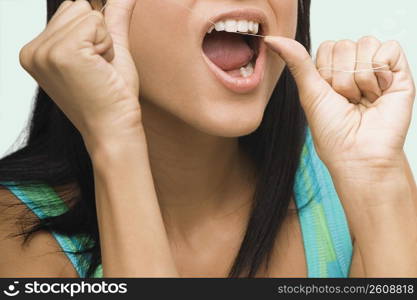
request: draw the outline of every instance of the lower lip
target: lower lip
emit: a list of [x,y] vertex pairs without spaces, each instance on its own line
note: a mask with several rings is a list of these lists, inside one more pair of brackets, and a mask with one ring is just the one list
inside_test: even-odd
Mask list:
[[225,87],[236,93],[242,94],[251,92],[259,86],[264,76],[265,69],[266,53],[266,45],[260,40],[260,45],[259,54],[256,60],[254,71],[252,75],[248,77],[233,77],[225,72],[216,65],[202,52],[204,59],[215,76]]

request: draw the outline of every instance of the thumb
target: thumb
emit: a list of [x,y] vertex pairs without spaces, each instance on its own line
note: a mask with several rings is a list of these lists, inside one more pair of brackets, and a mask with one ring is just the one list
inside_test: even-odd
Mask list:
[[107,0],[104,13],[105,21],[108,30],[112,37],[113,41],[116,45],[122,46],[127,49],[129,48],[129,32],[131,19],[136,0]]
[[301,103],[304,109],[312,108],[323,94],[323,89],[329,89],[330,87],[324,79],[320,75],[311,57],[303,45],[295,40],[283,37],[273,36],[267,36],[263,39],[266,45],[279,55],[284,60],[288,67],[296,82],[300,96]]

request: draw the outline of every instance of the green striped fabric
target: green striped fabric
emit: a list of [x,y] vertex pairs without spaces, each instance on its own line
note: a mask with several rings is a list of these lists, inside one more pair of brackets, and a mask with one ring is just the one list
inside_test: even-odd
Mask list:
[[[69,209],[65,202],[61,200],[54,190],[46,184],[35,184],[17,185],[13,182],[0,182],[0,184],[6,187],[32,211],[38,218],[43,219],[47,217],[52,217],[60,215],[64,213]],[[73,265],[80,277],[84,278],[90,263],[91,254],[87,253],[78,254],[76,253],[84,249],[88,246],[90,241],[87,235],[80,234],[69,237],[69,236],[52,231],[52,234]],[[101,265],[96,269],[93,277],[102,277],[102,270]]]
[[[308,277],[345,277],[349,275],[352,253],[352,244],[346,219],[342,206],[333,185],[332,179],[326,168],[317,155],[309,128],[308,129],[299,167],[297,171],[294,189],[295,200],[297,205],[307,263]],[[50,216],[57,216],[67,211],[68,207],[59,197],[52,188],[44,184],[28,185],[18,185],[8,182],[0,182],[0,184],[5,186],[19,199],[27,205],[30,210],[41,219]],[[91,257],[90,253],[75,254],[88,245],[89,239],[84,235],[75,235],[70,237],[57,232],[51,232],[74,266],[80,277],[85,278]],[[102,266],[100,264],[92,276],[97,278],[103,276]]]
[[308,269],[308,276],[324,278],[329,277],[348,277],[352,255],[352,243],[346,218],[344,211],[333,184],[332,179],[327,169],[317,155],[310,130],[308,129],[299,167],[296,176],[296,182],[294,188],[295,198],[298,209]]

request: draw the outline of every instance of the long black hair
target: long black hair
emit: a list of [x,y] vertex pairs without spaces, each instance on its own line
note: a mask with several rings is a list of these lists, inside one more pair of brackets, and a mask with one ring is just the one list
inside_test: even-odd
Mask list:
[[[101,262],[101,252],[95,202],[94,180],[91,161],[80,134],[50,97],[39,87],[37,91],[34,108],[27,128],[28,136],[24,144],[17,150],[5,156],[0,162],[0,181],[22,183],[43,183],[60,190],[60,199],[71,204],[68,211],[60,215],[38,220],[26,226],[20,234],[25,237],[24,242],[27,242],[32,234],[41,230],[50,230],[70,236],[77,234],[86,234],[92,243],[84,251],[90,253],[91,258],[87,276],[91,276],[93,272]],[[278,231],[288,211],[293,192],[296,171],[298,167],[302,148],[304,143],[307,124],[305,116],[300,104],[297,88],[289,70],[285,68],[267,106],[262,123],[257,130],[249,135],[239,138],[239,144],[245,152],[249,154],[257,168],[257,183],[253,201],[253,205],[245,234],[238,253],[230,270],[229,277],[254,277],[264,263],[268,265]],[[296,39],[310,51],[310,0],[298,0],[298,23]],[[47,0],[47,17],[49,21],[63,0]]]

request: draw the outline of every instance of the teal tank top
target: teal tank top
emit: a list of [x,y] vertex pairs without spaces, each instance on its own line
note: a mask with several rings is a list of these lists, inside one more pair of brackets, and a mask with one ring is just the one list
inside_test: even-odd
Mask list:
[[[310,130],[309,128],[306,133],[306,138],[302,153],[299,167],[296,174],[294,189],[294,198],[297,206],[307,264],[308,277],[327,278],[348,277],[352,256],[352,243],[347,222],[343,208],[336,192],[328,170],[318,156],[315,150]],[[26,185],[13,185],[7,182],[0,182],[4,186],[26,205],[38,218],[42,218],[60,215],[68,209],[67,205],[63,202],[52,188],[47,185],[36,184],[36,189]],[[85,278],[89,263],[90,253],[75,254],[84,248],[89,238],[84,235],[67,236],[56,232],[50,232],[64,251],[81,278]],[[98,278],[103,276],[102,267],[100,264],[92,276]],[[44,203],[43,199],[51,199],[62,205],[59,206],[51,206]]]

